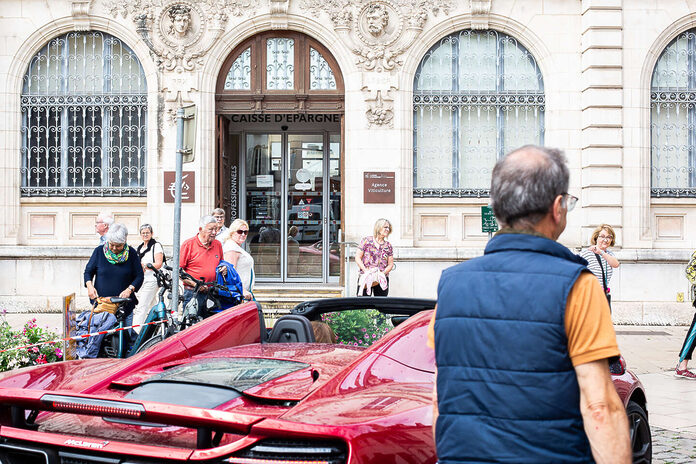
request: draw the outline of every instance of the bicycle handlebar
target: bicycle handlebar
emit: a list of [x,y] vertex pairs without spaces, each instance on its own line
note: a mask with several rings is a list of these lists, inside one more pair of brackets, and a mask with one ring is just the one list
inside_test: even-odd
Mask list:
[[198,279],[194,277],[182,269],[180,268],[179,270],[181,279],[188,279],[192,281],[196,284],[194,290],[194,291],[198,291],[203,286],[212,288],[218,290],[223,290],[227,291],[228,289],[223,285],[218,284],[216,281],[212,281],[208,282],[203,279]]
[[[159,287],[163,287],[168,290],[171,290],[171,276],[166,274],[160,269],[155,268],[152,263],[148,263],[146,267],[154,272],[157,279],[158,285]],[[171,271],[171,266],[163,266],[163,268]]]

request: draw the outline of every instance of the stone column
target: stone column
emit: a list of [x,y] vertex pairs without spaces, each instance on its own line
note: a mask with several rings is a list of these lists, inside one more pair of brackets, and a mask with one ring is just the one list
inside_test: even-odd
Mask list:
[[581,56],[582,70],[581,189],[581,203],[584,213],[582,244],[587,245],[591,231],[601,223],[612,224],[617,234],[617,246],[623,246],[623,216],[622,211],[623,189],[623,76],[623,15],[622,0],[582,0],[582,17]]

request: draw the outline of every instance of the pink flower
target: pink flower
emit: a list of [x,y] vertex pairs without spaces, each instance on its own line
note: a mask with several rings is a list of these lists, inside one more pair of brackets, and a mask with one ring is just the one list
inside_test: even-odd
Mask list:
[[63,354],[61,349],[60,348],[56,348],[55,351],[55,355],[58,357],[62,357]]

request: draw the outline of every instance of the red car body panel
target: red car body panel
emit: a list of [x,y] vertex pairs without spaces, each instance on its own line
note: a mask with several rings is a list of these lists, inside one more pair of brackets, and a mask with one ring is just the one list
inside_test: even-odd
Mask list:
[[[125,360],[97,360],[64,362],[13,371],[0,375],[0,438],[36,445],[108,455],[149,457],[170,462],[218,460],[267,438],[314,440],[338,440],[346,443],[348,464],[432,464],[436,462],[432,432],[432,396],[435,366],[434,352],[426,346],[428,324],[433,311],[423,311],[409,318],[368,349],[347,346],[310,343],[277,344],[260,342],[264,330],[262,317],[256,303],[247,303],[221,313],[161,342],[145,352]],[[177,365],[222,358],[276,359],[305,363],[305,367],[244,390],[244,394],[212,409],[127,399],[128,392],[149,378]],[[46,400],[46,394],[88,399],[118,401],[111,406],[142,408],[137,421],[167,425],[156,427],[103,420],[104,412]],[[10,406],[44,410],[36,419],[38,430],[19,428],[8,418]],[[613,379],[625,405],[633,395],[642,394],[642,386],[633,374],[627,372]],[[197,447],[197,428],[225,432],[217,446]],[[131,411],[108,414],[126,418]]]

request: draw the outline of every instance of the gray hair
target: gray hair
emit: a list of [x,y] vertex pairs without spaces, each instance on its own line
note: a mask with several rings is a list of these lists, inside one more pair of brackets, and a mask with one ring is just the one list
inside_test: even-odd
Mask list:
[[224,209],[222,208],[216,208],[212,211],[211,215],[220,214],[225,215],[226,213]]
[[493,170],[490,197],[492,209],[499,222],[505,226],[519,228],[530,228],[535,225],[546,215],[557,196],[568,192],[569,172],[565,155],[561,150],[531,145],[526,145],[511,152],[497,162]]
[[101,222],[102,222],[108,226],[109,226],[114,223],[114,219],[111,213],[102,211],[98,214],[97,219],[98,223],[101,218]]
[[152,235],[153,231],[153,229],[151,225],[147,223],[144,224],[142,224],[139,228],[139,232],[141,232],[146,229],[148,229]]
[[212,223],[213,223],[217,224],[217,220],[211,215],[205,215],[200,218],[199,225],[200,228],[204,228],[207,224]]
[[109,228],[108,232],[105,235],[106,241],[113,244],[125,244],[127,240],[128,233],[128,229],[124,224],[120,223],[113,223]]

